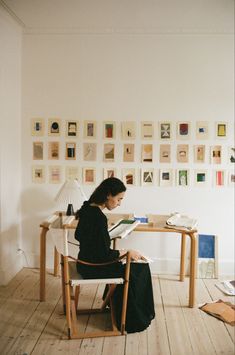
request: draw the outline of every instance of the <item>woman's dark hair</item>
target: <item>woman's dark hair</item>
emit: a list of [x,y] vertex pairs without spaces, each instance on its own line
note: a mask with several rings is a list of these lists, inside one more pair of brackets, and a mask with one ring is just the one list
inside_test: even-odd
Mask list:
[[111,177],[102,181],[100,185],[96,188],[92,194],[89,199],[89,203],[93,203],[100,204],[104,203],[107,199],[108,195],[115,196],[120,193],[126,191],[126,188],[123,182],[117,178],[113,177]]

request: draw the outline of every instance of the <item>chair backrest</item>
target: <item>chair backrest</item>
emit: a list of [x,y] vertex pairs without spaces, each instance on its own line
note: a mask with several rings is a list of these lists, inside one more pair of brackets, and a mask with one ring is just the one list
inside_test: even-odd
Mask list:
[[72,216],[66,217],[68,216],[62,217],[58,216],[58,218],[50,225],[49,230],[52,240],[57,250],[60,254],[64,256],[68,256],[69,255],[68,244],[68,229],[65,227],[68,226],[72,223],[75,218],[76,217]]

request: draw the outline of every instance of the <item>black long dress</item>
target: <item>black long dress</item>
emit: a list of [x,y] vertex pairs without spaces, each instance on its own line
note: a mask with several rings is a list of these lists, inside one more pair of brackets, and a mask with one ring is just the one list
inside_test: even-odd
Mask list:
[[[119,251],[110,248],[111,243],[108,231],[107,219],[100,208],[95,206],[91,206],[87,200],[79,211],[79,222],[75,234],[75,238],[80,242],[80,251],[77,257],[84,261],[99,263],[113,260],[119,257]],[[130,333],[142,331],[148,327],[155,316],[151,276],[148,263],[131,263],[129,285],[126,320],[126,331]],[[125,267],[121,262],[106,266],[99,266],[95,268],[85,265],[77,264],[77,268],[84,278],[101,278],[124,277]],[[118,327],[120,328],[121,320],[122,300],[123,294],[123,284],[117,286],[114,295],[114,303],[116,314]]]

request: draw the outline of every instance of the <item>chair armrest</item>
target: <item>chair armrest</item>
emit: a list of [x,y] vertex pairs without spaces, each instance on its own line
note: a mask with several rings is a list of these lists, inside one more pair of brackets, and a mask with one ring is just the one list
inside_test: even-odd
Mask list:
[[130,255],[128,251],[127,253],[126,253],[118,258],[108,262],[100,263],[92,263],[84,261],[80,259],[77,259],[69,255],[68,257],[73,260],[81,264],[91,266],[103,266],[110,265],[116,263],[125,258],[127,259],[127,264],[128,262],[128,258],[130,263]]

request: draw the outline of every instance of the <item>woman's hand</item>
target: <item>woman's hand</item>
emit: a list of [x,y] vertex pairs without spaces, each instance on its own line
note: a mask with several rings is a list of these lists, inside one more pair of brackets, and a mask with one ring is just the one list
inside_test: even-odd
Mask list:
[[143,256],[137,251],[133,250],[129,250],[130,254],[131,260],[135,261],[142,260],[146,261],[146,258]]
[[[138,251],[132,250],[128,250],[129,251],[131,260],[135,261],[142,260],[147,261],[145,257],[141,255]],[[120,256],[122,256],[127,253],[127,250],[123,250],[119,250]]]

